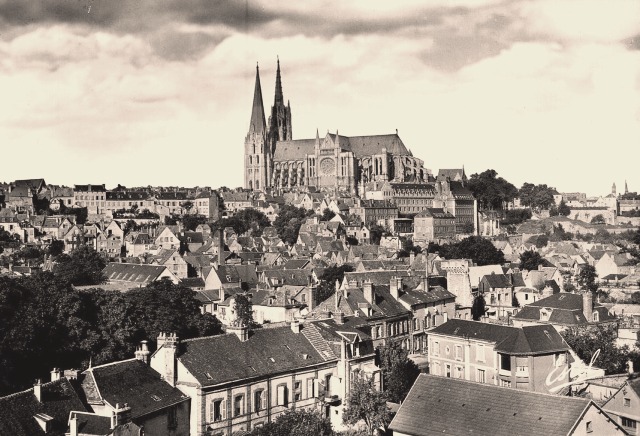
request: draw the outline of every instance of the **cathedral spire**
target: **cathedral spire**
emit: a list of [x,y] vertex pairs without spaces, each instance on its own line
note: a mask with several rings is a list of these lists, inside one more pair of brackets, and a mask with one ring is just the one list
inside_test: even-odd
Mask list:
[[251,119],[250,123],[249,132],[262,132],[266,131],[266,125],[262,94],[259,73],[259,68],[256,64],[256,74],[254,94],[253,102]]
[[278,103],[283,104],[284,104],[284,101],[281,80],[281,74],[280,70],[279,57],[277,59],[276,86],[275,89],[275,94],[274,105],[278,105]]

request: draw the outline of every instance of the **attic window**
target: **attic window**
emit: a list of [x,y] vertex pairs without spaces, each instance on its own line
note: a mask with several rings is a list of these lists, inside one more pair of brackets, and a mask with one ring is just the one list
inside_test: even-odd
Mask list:
[[270,357],[269,360],[274,363],[275,363],[275,362],[274,358]]
[[211,380],[213,379],[212,375],[208,372],[206,373],[205,374],[207,378],[207,379]]
[[549,330],[543,330],[544,334],[546,335],[549,340],[553,340],[552,339],[548,331]]
[[455,329],[453,333],[455,335],[459,332],[460,328],[459,327],[455,328]]
[[154,401],[158,402],[161,401],[161,398],[156,395],[151,395],[151,397]]

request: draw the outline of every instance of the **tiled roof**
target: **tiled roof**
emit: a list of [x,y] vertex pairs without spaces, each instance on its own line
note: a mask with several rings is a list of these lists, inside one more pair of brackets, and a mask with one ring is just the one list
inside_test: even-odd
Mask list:
[[442,287],[441,286],[431,287],[428,292],[412,290],[403,291],[398,299],[410,305],[427,304],[456,298],[456,296]]
[[52,430],[46,435],[64,436],[67,428],[67,421],[71,411],[86,411],[85,407],[67,379],[63,377],[59,380],[42,384],[42,402],[37,401],[33,388],[0,398],[0,435],[15,436],[36,436],[45,434],[34,417],[37,414],[44,414],[53,418]]
[[[233,333],[209,337],[186,340],[181,345],[183,351],[179,356],[180,361],[202,386],[208,386],[255,377],[262,377],[278,373],[291,371],[325,362],[325,358],[319,354],[303,333],[295,334],[289,326],[265,329],[257,329],[250,333],[248,340],[243,342]],[[302,325],[300,330],[304,331],[306,326]]]
[[124,263],[108,263],[103,272],[109,281],[124,281],[142,284],[154,281],[166,270],[166,266],[156,265],[148,265]]
[[569,350],[570,348],[555,329],[544,325],[526,326],[521,328],[459,319],[451,319],[445,323],[432,329],[430,333],[482,340],[495,343],[496,351],[512,354],[518,354],[529,355]]
[[69,418],[77,417],[78,427],[78,435],[109,435],[111,432],[111,417],[98,415],[94,413],[80,412],[72,412]]
[[543,394],[517,389],[511,389],[457,379],[420,374],[390,425],[390,429],[396,432],[414,436],[424,436],[441,434],[511,436],[515,434],[548,436],[569,434],[591,403],[588,399]]
[[188,396],[161,379],[160,374],[148,365],[137,359],[132,359],[90,368],[85,371],[83,375],[91,374],[101,399],[107,402],[113,407],[118,403],[122,404],[127,403],[131,408],[132,417],[136,418],[184,401],[188,400]]

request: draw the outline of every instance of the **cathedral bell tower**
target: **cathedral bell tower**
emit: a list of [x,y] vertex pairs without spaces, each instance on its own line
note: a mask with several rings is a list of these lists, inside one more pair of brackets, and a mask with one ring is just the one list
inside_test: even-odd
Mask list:
[[267,123],[266,125],[258,66],[256,66],[256,75],[252,111],[249,129],[248,133],[245,139],[245,176],[244,187],[253,190],[258,190],[265,189],[270,178],[271,164],[271,155],[272,151],[267,142],[268,136]]
[[275,153],[276,141],[292,141],[291,109],[289,101],[285,107],[281,79],[280,65],[278,58],[277,66],[274,104],[271,109],[271,114],[269,118],[269,124],[268,139],[271,149],[271,153]]

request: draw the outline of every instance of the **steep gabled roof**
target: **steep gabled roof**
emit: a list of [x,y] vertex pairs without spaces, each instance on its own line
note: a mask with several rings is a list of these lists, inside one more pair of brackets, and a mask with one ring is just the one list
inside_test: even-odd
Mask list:
[[132,418],[143,416],[189,399],[185,394],[161,379],[160,374],[143,362],[137,359],[130,359],[87,369],[83,374],[91,373],[93,380],[101,398],[113,407],[118,403],[122,404],[127,403],[131,408]]
[[0,398],[0,435],[31,436],[45,435],[34,416],[38,414],[48,415],[53,418],[52,430],[46,435],[64,436],[67,428],[67,421],[71,411],[86,411],[85,407],[68,380],[64,377],[56,381],[42,384],[42,402],[38,401],[34,394],[33,388]]
[[202,386],[211,386],[234,381],[286,372],[323,363],[328,359],[319,354],[303,333],[306,326],[302,324],[300,333],[296,334],[288,327],[284,327],[257,329],[249,334],[249,340],[242,342],[234,333],[187,340],[181,343],[182,351],[178,359]]
[[444,377],[420,374],[390,425],[394,432],[415,436],[428,436],[440,434],[510,436],[516,434],[521,434],[545,436],[570,434],[577,423],[589,407],[596,407],[589,399],[551,395],[516,389],[509,389],[491,385]]

